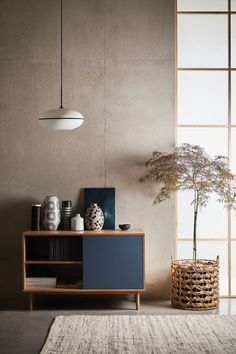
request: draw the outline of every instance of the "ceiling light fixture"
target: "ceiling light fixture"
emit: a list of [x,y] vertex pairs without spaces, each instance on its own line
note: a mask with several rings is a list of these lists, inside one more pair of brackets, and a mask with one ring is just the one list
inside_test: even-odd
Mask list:
[[46,111],[41,114],[39,118],[39,123],[44,127],[51,130],[70,130],[75,129],[81,126],[84,122],[84,118],[82,114],[75,110],[63,108],[63,5],[61,0],[61,22],[60,26],[61,32],[61,39],[60,43],[61,47],[61,72],[60,70],[61,78],[60,89],[61,93],[60,102],[61,103],[59,108]]

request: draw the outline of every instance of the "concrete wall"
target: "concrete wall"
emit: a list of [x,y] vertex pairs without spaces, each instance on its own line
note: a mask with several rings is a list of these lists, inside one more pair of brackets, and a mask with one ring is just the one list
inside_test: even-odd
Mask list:
[[116,207],[117,223],[129,222],[134,227],[143,227],[146,232],[146,275],[147,295],[157,298],[169,296],[169,275],[170,255],[174,253],[174,201],[156,207],[151,206],[156,191],[152,184],[139,184],[138,179],[144,172],[143,165],[154,149],[170,150],[174,145],[174,0],[64,0],[64,105],[78,109],[86,118],[84,125],[78,130],[66,132],[50,132],[41,127],[36,120],[40,112],[59,106],[60,8],[59,0],[1,0],[0,47],[0,162],[1,169],[0,196],[0,256],[1,302],[2,306],[12,305],[25,299],[21,292],[21,254],[20,233],[30,227],[30,208],[32,202],[42,201],[46,195],[56,194],[61,199],[71,199],[78,209],[82,208],[82,188],[110,186],[116,187],[117,192]]

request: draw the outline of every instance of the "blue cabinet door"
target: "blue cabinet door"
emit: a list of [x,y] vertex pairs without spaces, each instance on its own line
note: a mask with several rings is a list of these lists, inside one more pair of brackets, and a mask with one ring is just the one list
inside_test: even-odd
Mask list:
[[142,267],[143,259],[142,236],[92,236],[92,237],[83,237],[83,285],[85,289],[139,289],[143,288],[143,271]]

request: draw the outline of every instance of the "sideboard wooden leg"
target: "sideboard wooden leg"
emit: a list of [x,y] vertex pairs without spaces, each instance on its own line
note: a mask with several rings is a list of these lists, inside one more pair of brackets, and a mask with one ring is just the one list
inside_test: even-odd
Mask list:
[[136,296],[136,310],[139,310],[140,308],[140,293],[136,293],[135,298]]
[[33,309],[33,295],[31,292],[29,295],[29,310],[32,311]]

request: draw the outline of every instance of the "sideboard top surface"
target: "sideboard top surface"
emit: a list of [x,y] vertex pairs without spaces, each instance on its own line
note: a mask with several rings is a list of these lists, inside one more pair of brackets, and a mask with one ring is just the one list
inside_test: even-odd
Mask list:
[[84,236],[82,237],[91,236],[144,236],[145,234],[143,229],[131,229],[122,231],[122,230],[117,229],[115,230],[110,230],[92,231],[88,230],[80,231],[62,230],[54,231],[44,230],[36,231],[28,230],[22,233],[21,237],[30,236],[49,236],[51,237],[56,236],[54,237],[66,236],[70,237],[77,236]]

